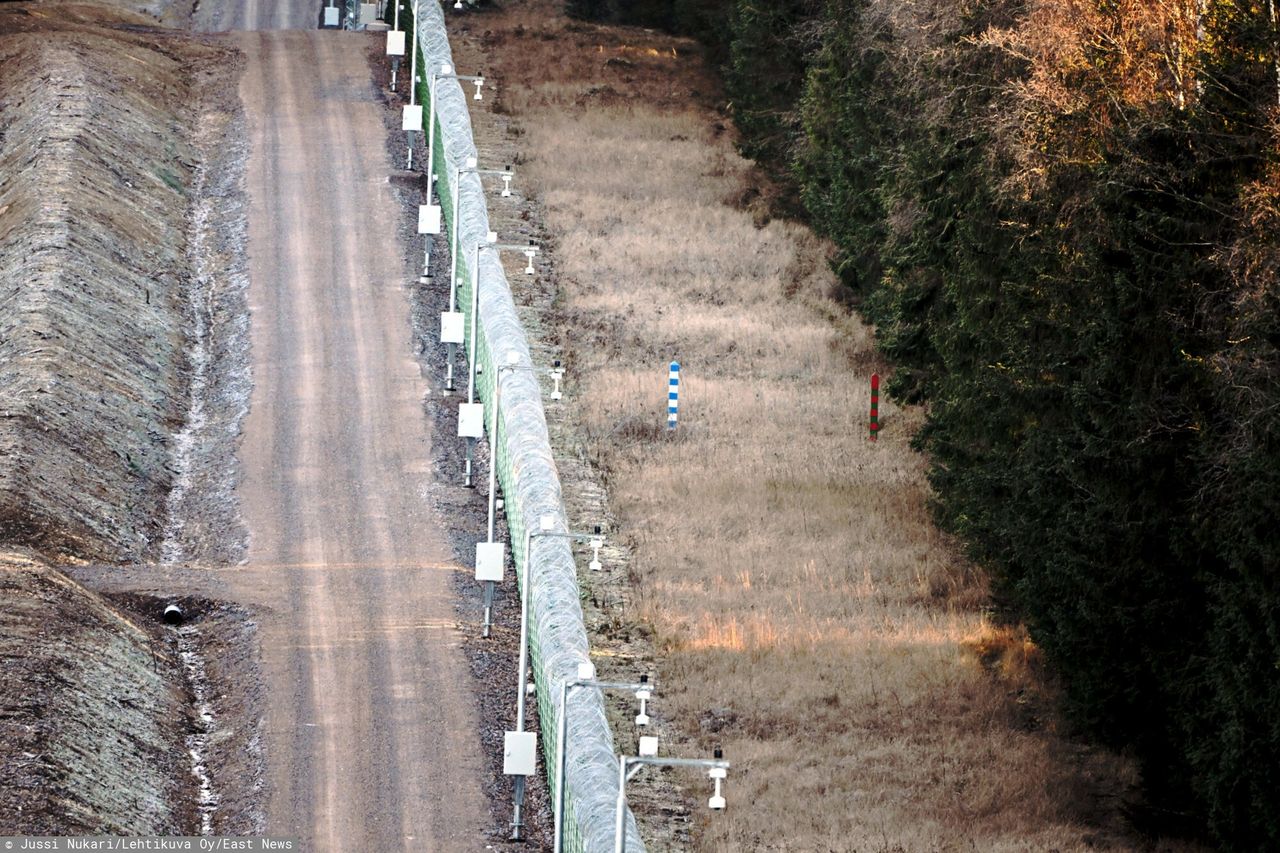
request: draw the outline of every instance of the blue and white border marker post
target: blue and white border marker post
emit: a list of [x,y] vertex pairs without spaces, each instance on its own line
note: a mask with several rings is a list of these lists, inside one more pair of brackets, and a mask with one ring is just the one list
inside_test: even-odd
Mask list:
[[678,404],[680,377],[680,363],[672,361],[669,367],[668,411],[667,424],[668,430],[675,430],[678,422]]

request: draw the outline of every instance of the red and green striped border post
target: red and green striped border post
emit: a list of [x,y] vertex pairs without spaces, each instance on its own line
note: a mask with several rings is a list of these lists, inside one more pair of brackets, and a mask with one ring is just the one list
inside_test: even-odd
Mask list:
[[870,431],[869,437],[872,442],[876,441],[878,432],[880,427],[878,414],[880,378],[877,374],[873,374],[871,378],[870,421],[869,427]]

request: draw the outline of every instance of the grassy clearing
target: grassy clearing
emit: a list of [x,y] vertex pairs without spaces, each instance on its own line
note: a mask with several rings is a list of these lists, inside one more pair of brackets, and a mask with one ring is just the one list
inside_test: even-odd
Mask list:
[[[929,521],[923,459],[908,447],[922,413],[881,401],[882,439],[874,445],[865,438],[870,372],[880,369],[870,332],[833,299],[826,246],[801,227],[763,215],[753,168],[737,156],[710,77],[690,43],[638,30],[599,28],[565,20],[550,0],[527,0],[483,19],[484,41],[495,67],[501,106],[521,129],[522,171],[541,199],[560,277],[562,335],[589,454],[608,482],[613,506],[634,549],[634,614],[654,627],[661,649],[662,710],[688,739],[672,750],[704,752],[721,743],[732,761],[729,812],[700,822],[696,847],[707,850],[1066,850],[1128,846],[1119,829],[1119,802],[1135,782],[1126,762],[1076,746],[1057,731],[1035,648],[1020,630],[994,626],[985,619],[986,580]],[[674,358],[684,365],[680,432],[665,435],[666,363]]]

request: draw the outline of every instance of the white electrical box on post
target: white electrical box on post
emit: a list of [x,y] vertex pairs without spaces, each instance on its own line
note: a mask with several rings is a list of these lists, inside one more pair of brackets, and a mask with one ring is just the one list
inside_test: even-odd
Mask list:
[[402,109],[402,130],[408,132],[422,131],[423,127],[423,106],[414,104],[416,105],[405,105]]
[[391,56],[404,56],[406,45],[406,33],[402,30],[387,31],[386,55]]
[[437,205],[419,205],[417,233],[421,235],[438,235],[442,233],[442,208]]
[[504,579],[505,557],[505,543],[499,542],[478,542],[476,548],[475,580],[482,582],[502,583]]
[[340,26],[339,10],[337,6],[330,5],[325,7],[324,12],[324,26],[327,28],[336,28]]
[[461,403],[458,409],[458,437],[476,439],[483,437],[484,407],[482,403]]
[[423,246],[424,256],[422,272],[419,278],[420,283],[427,283],[431,275],[431,267],[430,263],[433,243],[432,237],[443,232],[442,209],[439,205],[429,204],[419,205],[417,229],[418,234],[426,237]]
[[536,774],[536,751],[537,747],[536,732],[506,731],[504,738],[504,774],[516,776],[531,776]]
[[463,344],[465,339],[465,315],[461,312],[441,312],[441,333],[440,342],[447,344]]

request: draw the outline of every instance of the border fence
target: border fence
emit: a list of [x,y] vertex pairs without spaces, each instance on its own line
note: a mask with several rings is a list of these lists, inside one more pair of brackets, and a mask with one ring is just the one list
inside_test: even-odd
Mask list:
[[[554,517],[559,531],[568,531],[558,472],[552,455],[539,381],[531,371],[498,371],[513,352],[522,364],[531,364],[531,353],[497,252],[479,252],[478,257],[479,305],[476,350],[481,373],[476,377],[478,396],[488,406],[494,404],[494,383],[501,380],[498,439],[493,459],[502,488],[519,585],[533,583],[529,616],[531,669],[534,674],[541,732],[540,742],[550,785],[555,789],[554,766],[561,682],[576,678],[579,664],[589,660],[576,565],[567,539],[537,536],[530,541],[529,577],[521,577],[525,528],[547,514]],[[566,761],[565,850],[591,853],[614,850],[614,819],[618,790],[618,759],[600,691],[593,690],[570,691]],[[478,154],[473,139],[466,91],[454,80],[441,80],[436,86],[434,167],[437,193],[450,234],[457,229],[459,305],[466,313],[467,343],[470,347],[471,261],[491,228],[479,175],[465,172],[453,187],[454,169]],[[441,5],[433,0],[423,0],[415,39],[420,55],[418,67],[424,80],[443,64],[454,66]],[[645,851],[630,810],[626,814],[627,850]],[[426,83],[419,83],[419,103],[429,103]],[[452,221],[454,193],[459,194],[459,221]]]

